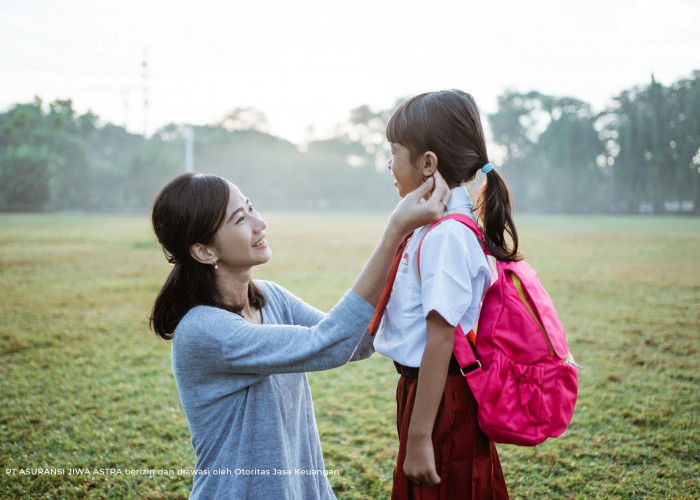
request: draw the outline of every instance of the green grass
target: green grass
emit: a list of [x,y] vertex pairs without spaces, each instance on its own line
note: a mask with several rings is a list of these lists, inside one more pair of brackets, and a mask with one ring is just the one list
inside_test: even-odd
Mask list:
[[[148,333],[147,320],[153,298],[170,269],[155,242],[146,216],[52,215],[0,215],[0,498],[187,498],[192,479],[176,471],[194,466],[194,455],[170,366],[170,345]],[[579,374],[579,399],[571,426],[563,436],[533,448],[498,445],[508,487],[513,498],[687,498],[700,497],[699,367],[700,219],[686,218],[529,216],[518,219],[523,249],[555,301],[577,361],[585,367]],[[377,355],[366,361],[310,376],[327,469],[341,471],[330,479],[339,498],[385,498],[389,494],[396,447],[394,390],[397,376],[390,361]],[[383,227],[383,215],[270,214],[267,218],[273,260],[255,272],[257,277],[274,280],[321,309],[329,309],[353,281]],[[20,474],[20,469],[63,468],[63,474]],[[75,468],[119,470],[115,473],[75,474]],[[155,470],[153,475],[125,474],[140,469]],[[175,474],[159,475],[158,470],[173,470]]]

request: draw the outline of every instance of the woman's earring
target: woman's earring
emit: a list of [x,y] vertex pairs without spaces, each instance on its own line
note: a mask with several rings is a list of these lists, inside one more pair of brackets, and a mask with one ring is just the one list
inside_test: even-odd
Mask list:
[[215,269],[213,270],[218,270],[218,266],[217,262],[215,262],[213,268]]

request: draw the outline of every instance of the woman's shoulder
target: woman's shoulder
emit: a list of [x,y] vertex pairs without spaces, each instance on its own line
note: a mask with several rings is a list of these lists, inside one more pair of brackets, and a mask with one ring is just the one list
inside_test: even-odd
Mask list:
[[176,327],[174,334],[175,339],[180,333],[180,337],[187,334],[194,333],[199,334],[203,331],[210,331],[215,330],[215,326],[227,321],[244,321],[242,317],[224,309],[212,306],[204,305],[199,305],[192,308],[185,314]]
[[257,279],[253,281],[261,290],[265,296],[266,300],[275,302],[281,300],[288,300],[293,294],[282,286],[274,282],[266,280],[261,280]]

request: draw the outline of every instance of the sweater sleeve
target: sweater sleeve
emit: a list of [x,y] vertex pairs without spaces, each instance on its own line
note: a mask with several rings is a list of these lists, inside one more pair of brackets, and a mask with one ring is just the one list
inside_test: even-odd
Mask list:
[[285,290],[288,297],[290,311],[292,318],[292,324],[304,326],[316,326],[325,316],[325,314],[316,308],[310,305],[291,293]]
[[314,326],[253,324],[247,322],[240,316],[221,309],[209,307],[198,307],[195,315],[190,318],[202,334],[197,337],[204,342],[216,342],[220,354],[210,361],[223,370],[249,374],[268,375],[273,374],[325,370],[345,364],[349,360],[368,325],[375,310],[372,306],[350,290],[330,312]]
[[[305,326],[316,326],[326,315],[316,308],[310,305],[286,289],[273,282],[265,281],[260,281],[267,291],[277,294],[282,294],[286,299],[291,317],[291,324]],[[349,361],[356,361],[365,359],[371,356],[374,352],[373,339],[375,338],[366,331],[357,345]]]

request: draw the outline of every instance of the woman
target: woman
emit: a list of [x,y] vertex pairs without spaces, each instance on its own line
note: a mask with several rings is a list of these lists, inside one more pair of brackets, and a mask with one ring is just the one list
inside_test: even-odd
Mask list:
[[251,280],[252,268],[268,261],[272,255],[265,238],[266,224],[237,186],[217,176],[187,173],[173,180],[157,195],[152,216],[154,230],[173,268],[154,304],[150,325],[156,334],[172,341],[172,364],[197,459],[191,498],[334,498],[324,468],[308,382],[304,372],[328,369],[347,363],[357,348],[372,316],[396,248],[411,230],[440,218],[450,193],[439,173],[398,203],[378,244],[350,290],[326,316],[274,283]]

